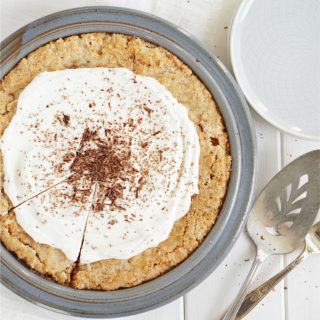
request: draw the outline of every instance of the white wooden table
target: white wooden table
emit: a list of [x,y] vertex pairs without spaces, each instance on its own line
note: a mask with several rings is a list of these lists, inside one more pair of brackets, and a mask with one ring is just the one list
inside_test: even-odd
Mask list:
[[[227,56],[227,40],[228,28],[235,9],[240,0],[137,0],[133,1],[83,0],[55,0],[51,1],[31,0],[1,0],[1,39],[3,39],[23,25],[43,16],[61,10],[75,7],[93,5],[107,5],[126,6],[155,14],[172,22],[187,30],[206,46],[208,50],[216,55],[230,68]],[[161,308],[142,314],[122,319],[137,320],[216,320],[220,318],[235,296],[253,261],[254,247],[243,232],[234,247],[218,269],[201,284],[183,297]],[[274,289],[246,319],[263,320],[320,320],[320,256],[312,256],[295,269],[285,280]],[[256,127],[256,133],[258,144],[258,178],[256,192],[257,194],[274,174],[278,172],[282,167],[303,153],[315,149],[320,149],[320,143],[300,140],[278,131],[252,112]],[[1,320],[71,319],[70,317],[62,315],[37,307],[17,296],[2,286],[1,293]],[[274,257],[267,261],[264,269],[256,283],[260,283],[285,266],[298,253],[294,253],[288,257]]]

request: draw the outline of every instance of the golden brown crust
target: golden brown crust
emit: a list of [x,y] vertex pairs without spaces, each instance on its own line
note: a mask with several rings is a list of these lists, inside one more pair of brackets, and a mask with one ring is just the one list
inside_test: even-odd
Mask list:
[[[2,155],[0,151],[0,216],[7,213],[12,206],[12,204],[5,193],[4,192],[3,187],[4,175],[3,168],[3,164]],[[0,123],[0,127],[1,129],[1,125]],[[1,134],[0,136],[1,138]]]
[[19,225],[13,212],[9,212],[9,213],[1,217],[1,240],[8,250],[13,252],[31,268],[46,276],[50,277],[59,283],[65,285],[70,285],[71,273],[75,264],[66,258],[62,251],[44,244],[36,243]]
[[[128,260],[105,260],[85,265],[79,265],[72,273],[71,286],[81,289],[86,288],[90,289],[113,290],[118,288],[133,286],[161,275],[180,263],[196,249],[213,226],[221,208],[226,191],[230,172],[231,161],[228,138],[221,115],[210,93],[203,84],[182,61],[163,48],[134,37],[118,34],[93,33],[73,36],[50,43],[36,50],[18,64],[5,78],[2,84],[2,95],[0,109],[2,116],[0,122],[0,136],[10,121],[15,111],[16,102],[20,92],[36,75],[43,71],[49,71],[69,68],[88,67],[124,67],[138,74],[154,77],[168,89],[178,101],[186,106],[189,112],[189,116],[197,128],[200,140],[201,151],[200,162],[199,195],[193,197],[192,205],[188,214],[175,223],[168,239],[156,247],[149,249],[138,255]],[[7,223],[14,225],[14,229],[19,228],[13,213],[3,217],[4,223],[4,234],[2,240],[8,249],[15,252],[21,257],[33,268],[42,273],[53,274],[56,280],[63,283],[58,277],[57,267],[54,272],[52,266],[56,261],[41,260],[43,267],[39,267],[26,256],[41,254],[44,245],[33,243],[30,252],[26,246],[24,256],[16,252],[19,246],[11,245],[11,236],[14,242],[18,242],[27,237],[33,241],[20,227],[19,233],[24,235],[17,239],[8,232]],[[59,250],[46,246],[46,250],[59,252],[60,266],[65,266],[67,278],[70,274],[70,263],[62,258],[63,253]]]

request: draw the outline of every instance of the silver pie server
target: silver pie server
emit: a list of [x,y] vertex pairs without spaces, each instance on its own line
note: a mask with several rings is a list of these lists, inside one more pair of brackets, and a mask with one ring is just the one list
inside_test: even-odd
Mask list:
[[247,294],[236,316],[236,319],[239,320],[245,316],[266,296],[286,275],[304,260],[312,254],[316,253],[320,253],[320,222],[317,222],[311,229],[307,235],[305,241],[304,249],[289,265],[267,281],[251,292]]
[[298,248],[303,242],[312,225],[320,207],[320,150],[316,150],[303,155],[292,162],[275,175],[261,193],[255,202],[247,222],[247,231],[256,246],[256,257],[249,273],[233,303],[223,318],[223,320],[230,320],[235,319],[237,313],[244,299],[248,288],[253,282],[258,271],[268,256],[275,254],[286,254]]

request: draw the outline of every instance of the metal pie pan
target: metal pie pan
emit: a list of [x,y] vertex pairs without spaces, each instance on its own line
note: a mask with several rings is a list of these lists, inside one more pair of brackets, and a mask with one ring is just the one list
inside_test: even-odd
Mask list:
[[59,12],[32,22],[5,39],[1,44],[2,61],[1,66],[1,78],[9,71],[25,56],[42,45],[59,38],[81,33],[96,32],[122,33],[136,36],[164,47],[184,61],[207,87],[214,97],[220,108],[229,134],[232,159],[232,171],[227,194],[218,220],[201,245],[185,261],[165,274],[155,279],[135,287],[110,291],[100,291],[78,290],[63,286],[46,279],[33,272],[1,245],[1,280],[4,285],[20,296],[40,306],[66,314],[87,317],[114,317],[125,316],[142,312],[158,307],[179,297],[194,287],[214,270],[229,251],[237,238],[244,224],[251,203],[255,176],[255,136],[252,126],[252,122],[245,99],[228,71],[217,58],[213,57],[191,36],[171,23],[152,15],[133,10],[114,7],[84,7]]

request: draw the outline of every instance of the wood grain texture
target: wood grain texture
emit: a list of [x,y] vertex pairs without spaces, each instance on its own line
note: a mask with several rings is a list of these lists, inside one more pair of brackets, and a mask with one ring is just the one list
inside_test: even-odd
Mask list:
[[[287,319],[292,320],[306,319],[309,320],[318,320],[320,317],[320,264],[320,253],[307,258],[304,262],[295,268],[287,277],[285,281],[285,293],[286,311]],[[301,155],[316,149],[320,149],[320,142],[307,141],[293,137],[287,134],[282,134],[282,160],[284,166],[288,164]],[[285,263],[288,264],[298,255],[298,250],[293,253],[285,256]],[[315,220],[320,221],[320,212]]]

